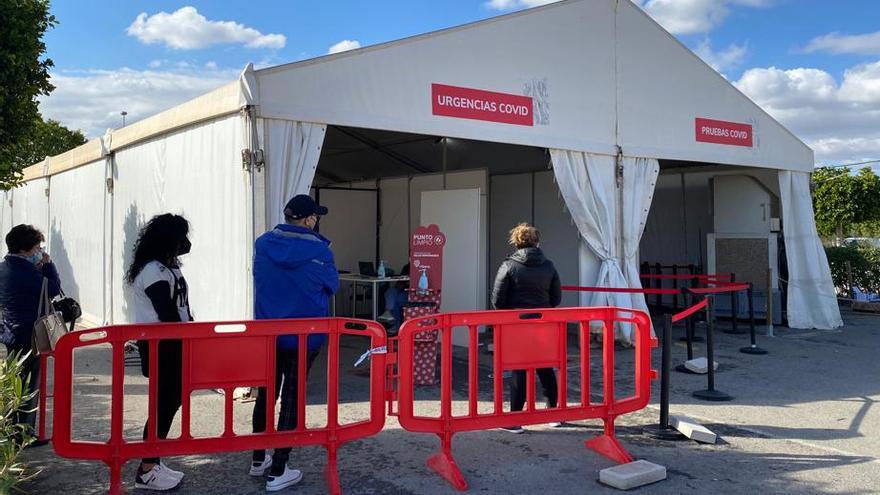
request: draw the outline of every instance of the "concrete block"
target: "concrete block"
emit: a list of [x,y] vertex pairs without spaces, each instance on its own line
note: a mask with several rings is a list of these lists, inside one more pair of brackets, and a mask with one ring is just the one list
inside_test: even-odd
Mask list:
[[[708,373],[707,359],[704,357],[700,357],[685,362],[684,365],[687,369],[695,373],[702,374]],[[718,370],[718,363],[713,361],[714,365],[714,370]]]
[[716,434],[707,428],[698,423],[693,419],[682,416],[670,416],[670,425],[692,440],[702,443],[714,444],[717,438]]
[[662,466],[643,460],[638,460],[633,462],[604,469],[600,471],[599,482],[621,490],[628,490],[666,479],[666,468]]

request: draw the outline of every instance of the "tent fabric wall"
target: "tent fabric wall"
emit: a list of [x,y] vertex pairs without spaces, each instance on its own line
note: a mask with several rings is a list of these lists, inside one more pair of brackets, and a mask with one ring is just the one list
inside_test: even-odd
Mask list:
[[[644,158],[624,158],[622,186],[618,187],[616,177],[616,159],[611,156],[551,149],[553,168],[562,196],[585,243],[601,262],[598,275],[595,279],[581,280],[581,285],[617,288],[627,287],[640,288],[637,258],[639,243],[646,221],[659,169],[657,160]],[[647,310],[644,296],[640,294],[608,293],[584,293],[583,303],[597,306],[608,305]],[[632,343],[633,338],[631,325],[621,325],[616,330],[616,338]]]
[[140,228],[154,215],[168,212],[184,215],[190,224],[191,253],[182,258],[182,270],[188,280],[190,303],[197,320],[248,319],[253,313],[248,301],[253,238],[249,226],[248,193],[249,184],[247,174],[242,168],[240,154],[243,147],[243,120],[238,114],[195,125],[116,152],[114,162],[112,276],[113,322],[118,323],[131,321],[133,310],[129,305],[130,289],[123,282],[125,271],[132,258],[132,249]]
[[104,267],[105,227],[104,223],[105,191],[105,159],[53,176],[49,201],[49,229],[45,232],[49,253],[58,269],[65,292],[79,302],[83,311],[83,319],[90,323],[102,324],[105,314],[105,274]]
[[317,168],[326,131],[326,125],[275,119],[263,119],[263,148],[266,153],[266,179],[265,208],[268,228],[283,222],[283,207],[292,196],[299,194],[308,194]]
[[44,233],[48,231],[49,219],[49,210],[48,199],[45,192],[49,185],[49,180],[45,178],[39,178],[25,183],[19,187],[13,190],[13,198],[12,221],[13,225],[26,224],[32,225]]
[[810,192],[810,182],[809,173],[782,171],[779,174],[780,196],[783,219],[783,232],[789,271],[787,311],[789,326],[796,328],[832,329],[843,325],[826,255],[816,230]]

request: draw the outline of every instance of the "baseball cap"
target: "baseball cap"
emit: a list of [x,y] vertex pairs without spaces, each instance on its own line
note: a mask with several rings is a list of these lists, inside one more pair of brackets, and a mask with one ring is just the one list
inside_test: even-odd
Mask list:
[[302,195],[297,195],[290,199],[285,206],[284,213],[285,217],[290,217],[294,219],[301,219],[313,215],[326,215],[328,212],[328,208],[318,205],[309,195],[301,194]]

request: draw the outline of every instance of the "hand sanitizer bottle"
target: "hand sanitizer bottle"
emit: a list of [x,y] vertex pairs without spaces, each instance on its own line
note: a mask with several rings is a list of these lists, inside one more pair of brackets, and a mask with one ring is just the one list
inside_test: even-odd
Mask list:
[[377,274],[379,278],[385,278],[386,276],[386,270],[384,260],[380,260],[380,262],[379,266],[377,270]]
[[418,288],[420,292],[425,293],[428,291],[428,279],[426,273],[426,269],[422,269],[422,271],[418,283]]

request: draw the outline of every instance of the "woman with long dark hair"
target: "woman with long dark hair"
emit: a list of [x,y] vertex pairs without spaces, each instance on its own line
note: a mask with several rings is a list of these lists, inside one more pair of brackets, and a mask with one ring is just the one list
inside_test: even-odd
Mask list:
[[[165,213],[152,218],[141,230],[134,247],[134,258],[126,274],[126,282],[131,288],[134,323],[176,322],[193,321],[188,299],[188,286],[180,270],[179,256],[189,253],[191,244],[188,238],[189,224],[182,216]],[[158,364],[156,374],[151,379],[157,380],[158,386],[156,428],[158,438],[166,439],[174,417],[181,404],[182,384],[182,346],[180,340],[161,340],[158,345]],[[178,487],[183,477],[183,473],[170,469],[158,458],[144,458],[138,468],[135,481],[136,488],[164,491]],[[149,370],[149,346],[147,341],[138,341],[142,373],[149,378],[153,370]],[[149,419],[144,427],[143,437],[147,438],[149,427]]]

